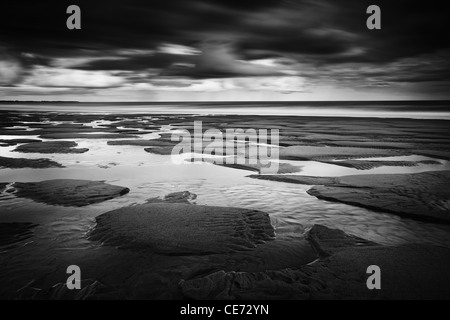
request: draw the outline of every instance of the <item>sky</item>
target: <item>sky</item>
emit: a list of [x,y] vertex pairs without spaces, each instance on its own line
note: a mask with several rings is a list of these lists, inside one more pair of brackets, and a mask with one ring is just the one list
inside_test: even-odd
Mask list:
[[[344,1],[326,0],[200,0],[56,1],[42,1],[2,0],[0,23],[0,100],[153,101],[305,101],[336,100],[435,100],[450,99],[450,18],[444,2],[406,0],[348,0]],[[370,30],[366,27],[367,7],[373,4],[381,8],[381,30]],[[81,9],[81,30],[67,30],[67,6],[77,4]]]

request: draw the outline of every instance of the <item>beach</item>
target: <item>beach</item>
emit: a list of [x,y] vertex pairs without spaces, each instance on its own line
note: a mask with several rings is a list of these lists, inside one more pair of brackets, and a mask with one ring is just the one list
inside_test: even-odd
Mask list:
[[[449,276],[445,271],[450,261],[450,134],[447,120],[438,115],[403,117],[361,116],[360,111],[348,116],[340,112],[335,116],[324,116],[256,113],[225,114],[209,109],[204,114],[145,112],[141,109],[126,113],[116,110],[83,112],[74,104],[68,109],[34,111],[32,105],[22,109],[2,108],[0,122],[0,299],[354,299],[450,299]],[[174,132],[190,132],[195,140],[194,125],[200,121],[204,129],[279,130],[279,142],[265,144],[278,152],[277,172],[266,173],[261,164],[218,165],[211,161],[194,161],[202,152],[180,154],[175,162],[171,153],[178,142],[170,140]],[[366,270],[369,265],[379,265],[384,273],[386,289],[379,292],[366,290]],[[83,290],[76,292],[65,289],[66,268],[75,264],[82,270]],[[249,161],[248,153],[235,155]],[[227,156],[216,152],[215,157]]]

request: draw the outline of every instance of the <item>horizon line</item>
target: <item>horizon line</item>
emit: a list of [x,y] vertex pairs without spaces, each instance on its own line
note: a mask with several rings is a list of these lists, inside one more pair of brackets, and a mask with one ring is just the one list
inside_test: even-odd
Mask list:
[[400,100],[294,100],[290,101],[278,100],[273,101],[259,100],[243,100],[227,101],[229,100],[221,101],[210,100],[190,101],[88,101],[66,100],[0,100],[0,103],[316,103],[333,102],[337,103],[342,102],[450,102],[450,99],[416,100],[404,100],[398,99]]

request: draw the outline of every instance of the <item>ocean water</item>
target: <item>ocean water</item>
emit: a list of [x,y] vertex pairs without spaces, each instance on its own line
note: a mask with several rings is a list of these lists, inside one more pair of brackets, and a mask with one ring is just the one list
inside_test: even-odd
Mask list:
[[90,103],[82,102],[78,103],[70,102],[64,103],[60,102],[54,103],[47,102],[31,103],[14,103],[0,102],[0,110],[67,112],[91,113],[150,114],[207,114],[278,115],[307,116],[336,117],[361,117],[394,118],[435,119],[450,120],[450,101],[327,101],[322,102],[165,102],[108,102]]

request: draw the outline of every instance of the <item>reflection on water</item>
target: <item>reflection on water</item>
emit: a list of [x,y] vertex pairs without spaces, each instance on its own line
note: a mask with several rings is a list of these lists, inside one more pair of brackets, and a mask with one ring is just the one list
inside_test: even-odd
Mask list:
[[302,168],[301,172],[291,174],[307,176],[334,177],[353,175],[380,174],[407,174],[420,173],[430,171],[443,171],[450,170],[450,161],[423,156],[413,155],[411,156],[400,156],[376,158],[367,158],[355,159],[353,160],[368,161],[409,161],[413,162],[426,161],[433,161],[438,162],[433,164],[419,163],[415,166],[386,166],[365,170],[360,170],[353,168],[349,168],[331,164],[312,161],[282,161]]
[[[113,184],[129,187],[131,191],[129,195],[106,203],[81,209],[82,214],[92,217],[111,209],[128,205],[144,203],[147,199],[165,195],[172,192],[188,190],[199,195],[198,204],[242,207],[259,209],[270,213],[279,234],[300,231],[311,224],[318,223],[342,229],[384,244],[392,244],[407,241],[427,241],[448,245],[447,228],[440,226],[402,219],[389,214],[374,213],[364,209],[319,200],[306,194],[309,186],[296,185],[245,178],[250,172],[206,164],[197,164],[185,163],[177,165],[172,163],[171,157],[150,154],[145,152],[142,147],[128,146],[108,146],[106,140],[74,140],[83,148],[89,148],[89,152],[82,154],[60,154],[54,155],[26,154],[26,158],[37,158],[48,157],[62,164],[67,168],[35,169],[1,169],[1,182],[30,182],[62,178],[73,179],[103,180]],[[360,170],[307,161],[288,161],[293,164],[303,166],[301,175],[334,176],[352,174],[416,172],[449,168],[448,161],[441,161],[443,165],[420,165],[416,167],[385,167],[369,170]],[[40,223],[41,214],[35,214],[36,204],[5,193],[0,198],[2,211],[0,217],[1,221],[21,219],[25,221]],[[0,148],[0,156],[24,157],[24,154],[9,152],[16,147]],[[397,160],[420,161],[427,157],[402,157]],[[66,208],[54,207],[44,209],[53,212],[72,211]],[[62,216],[59,212],[53,218],[59,221]],[[154,133],[145,137],[155,137]],[[370,160],[385,160],[382,158]],[[441,234],[440,229],[446,230]]]

